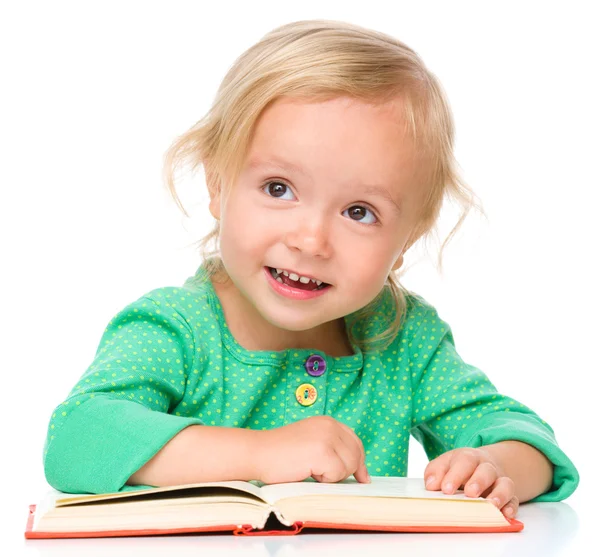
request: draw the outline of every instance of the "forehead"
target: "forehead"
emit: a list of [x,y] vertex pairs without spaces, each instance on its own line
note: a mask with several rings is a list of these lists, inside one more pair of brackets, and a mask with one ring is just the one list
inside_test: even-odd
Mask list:
[[[355,142],[361,142],[361,137],[373,139],[375,135],[391,138],[402,139],[404,143],[408,143],[410,139],[407,129],[405,113],[405,103],[403,97],[397,97],[384,103],[370,103],[350,97],[338,97],[324,101],[311,101],[300,98],[281,97],[267,106],[263,111],[255,124],[252,136],[253,143],[268,143],[299,131],[306,132],[314,131],[327,132],[325,138],[344,134],[350,131],[361,131],[360,135],[353,138]],[[320,137],[314,137],[315,142]]]
[[325,101],[310,102],[302,99],[279,98],[265,109],[255,125],[251,139],[245,166],[249,170],[269,167],[282,168],[311,179],[327,179],[329,184],[333,178],[343,184],[355,183],[371,185],[383,185],[391,193],[402,191],[406,194],[419,180],[421,165],[417,149],[406,123],[404,100],[398,97],[384,103],[374,104],[346,97],[339,97]]

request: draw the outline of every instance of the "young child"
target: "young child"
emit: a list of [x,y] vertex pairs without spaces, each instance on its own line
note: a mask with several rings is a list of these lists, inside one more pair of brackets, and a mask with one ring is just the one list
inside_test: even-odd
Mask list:
[[60,491],[97,493],[126,490],[138,484],[160,486],[206,481],[259,479],[267,483],[299,481],[311,477],[321,482],[338,482],[352,475],[360,482],[370,482],[369,476],[406,476],[410,434],[422,444],[430,461],[423,474],[428,489],[452,493],[463,486],[467,495],[488,497],[510,518],[516,515],[519,501],[559,501],[572,494],[578,483],[578,471],[556,443],[552,429],[529,408],[499,393],[480,370],[464,362],[456,352],[451,330],[431,305],[399,284],[397,274],[407,250],[435,227],[444,198],[454,198],[466,207],[458,227],[473,204],[474,194],[459,180],[453,160],[453,122],[442,89],[414,51],[392,37],[354,25],[332,21],[300,21],[274,29],[238,59],[225,77],[209,114],[175,142],[166,156],[167,183],[178,204],[172,173],[186,162],[204,168],[216,229],[203,241],[218,240],[217,246],[182,287],[155,288],[123,309],[108,324],[92,364],[51,417],[43,458],[47,482]]

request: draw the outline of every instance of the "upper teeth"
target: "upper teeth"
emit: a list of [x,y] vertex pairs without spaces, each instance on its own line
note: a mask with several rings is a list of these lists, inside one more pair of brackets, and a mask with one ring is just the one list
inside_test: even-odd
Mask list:
[[294,273],[288,273],[288,271],[280,269],[275,269],[278,275],[282,273],[287,277],[294,281],[299,281],[304,284],[308,284],[310,281],[314,282],[318,286],[322,284],[322,281],[309,278],[310,277],[300,276]]

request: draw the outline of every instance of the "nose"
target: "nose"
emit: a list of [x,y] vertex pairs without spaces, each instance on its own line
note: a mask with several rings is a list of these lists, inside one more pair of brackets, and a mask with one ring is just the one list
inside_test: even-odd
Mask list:
[[288,221],[284,238],[284,242],[290,250],[297,251],[310,256],[316,257],[329,258],[332,250],[330,239],[330,232],[326,217],[315,211],[311,211],[310,214],[303,212],[301,214],[295,215]]

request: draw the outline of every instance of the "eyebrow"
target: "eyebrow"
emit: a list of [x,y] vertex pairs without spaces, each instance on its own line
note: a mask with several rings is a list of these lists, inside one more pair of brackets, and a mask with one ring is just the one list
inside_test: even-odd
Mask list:
[[[288,161],[274,157],[268,160],[251,159],[248,164],[248,168],[253,169],[264,167],[273,167],[278,168],[307,177],[309,177],[307,173],[300,167]],[[389,192],[385,187],[376,185],[367,185],[363,187],[366,194],[377,195],[392,205],[395,212],[399,214],[402,212],[401,206],[394,200]]]

